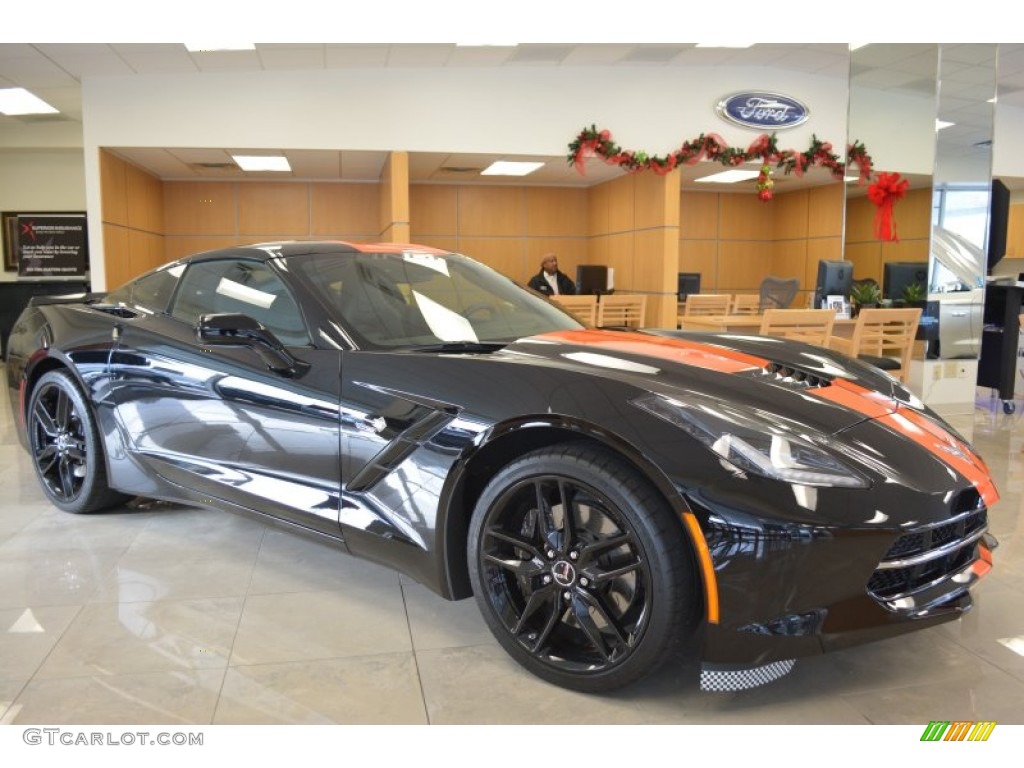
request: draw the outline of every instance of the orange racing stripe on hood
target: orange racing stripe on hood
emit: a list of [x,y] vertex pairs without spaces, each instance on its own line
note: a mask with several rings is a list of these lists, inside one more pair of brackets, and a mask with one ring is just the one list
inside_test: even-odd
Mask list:
[[897,401],[890,397],[867,389],[847,380],[835,379],[831,386],[810,391],[816,396],[834,402],[875,420],[918,444],[945,464],[958,472],[975,486],[988,507],[1000,499],[989,472],[983,461],[971,449],[929,418],[907,407],[900,407]]
[[662,359],[690,366],[726,373],[736,373],[766,366],[769,361],[758,357],[691,341],[624,332],[593,330],[561,331],[537,335],[534,339],[558,341],[587,347],[605,352],[617,352]]

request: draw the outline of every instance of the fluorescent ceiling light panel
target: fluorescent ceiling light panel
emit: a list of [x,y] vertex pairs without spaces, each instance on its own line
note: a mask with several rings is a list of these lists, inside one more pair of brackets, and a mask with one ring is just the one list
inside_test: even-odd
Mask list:
[[735,183],[754,179],[759,176],[759,171],[736,169],[732,169],[709,175],[704,177],[698,178],[694,181],[702,183]]
[[936,118],[935,128],[937,132],[938,131],[955,125],[955,123],[951,122],[944,121]]
[[58,113],[59,111],[23,88],[5,88],[0,90],[0,113],[11,116],[17,115],[44,114]]
[[862,43],[849,43],[849,50],[852,51],[857,50],[861,48],[872,44],[868,43],[860,42]]
[[184,43],[186,49],[191,52],[209,52],[230,51],[255,50],[255,43]]
[[544,166],[543,162],[496,161],[487,168],[481,171],[481,175],[520,176],[525,176],[535,171]]
[[282,156],[258,156],[232,155],[233,159],[240,168],[244,171],[266,171],[287,172],[292,170],[286,157]]

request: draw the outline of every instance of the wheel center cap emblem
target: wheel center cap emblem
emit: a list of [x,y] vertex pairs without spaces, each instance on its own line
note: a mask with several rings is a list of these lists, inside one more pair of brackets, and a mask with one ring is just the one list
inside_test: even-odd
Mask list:
[[562,587],[567,587],[572,585],[576,579],[576,572],[574,567],[570,562],[562,560],[555,563],[552,569],[552,573],[557,584]]

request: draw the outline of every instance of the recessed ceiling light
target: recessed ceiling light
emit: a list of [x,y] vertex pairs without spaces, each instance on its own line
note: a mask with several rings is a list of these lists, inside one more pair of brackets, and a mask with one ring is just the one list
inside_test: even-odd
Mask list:
[[487,168],[482,171],[480,175],[525,176],[544,166],[544,162],[496,161]]
[[284,172],[291,171],[287,158],[283,156],[258,156],[232,155],[232,158],[243,171],[267,171]]
[[255,50],[255,43],[184,43],[186,49],[191,52],[211,52],[230,51]]
[[844,176],[843,179],[844,182],[848,183],[852,182],[859,181],[860,177],[858,176]]
[[849,43],[849,50],[852,51],[857,50],[861,48],[872,44],[868,43],[860,42],[862,43]]
[[759,176],[759,171],[735,169],[720,172],[696,179],[695,182],[706,183],[735,183],[754,179]]
[[712,43],[697,43],[695,47],[700,48],[747,48],[751,47],[755,44],[751,42],[742,43],[734,42],[716,42]]
[[955,125],[955,123],[936,119],[935,123],[935,127],[936,131],[938,131]]
[[58,113],[58,110],[23,88],[6,88],[0,90],[0,113],[11,116],[17,115],[46,114]]

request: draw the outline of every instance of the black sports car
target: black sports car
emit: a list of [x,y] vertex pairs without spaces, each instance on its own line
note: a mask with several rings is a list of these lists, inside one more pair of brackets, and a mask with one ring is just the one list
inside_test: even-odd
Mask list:
[[43,489],[55,505],[70,512],[93,512],[139,496],[245,511],[339,542],[351,553],[397,567],[451,600],[474,596],[496,638],[518,662],[548,681],[587,692],[613,689],[648,673],[692,636],[702,644],[702,686],[735,691],[785,675],[794,659],[950,621],[971,607],[970,589],[991,567],[986,508],[998,498],[987,469],[964,440],[895,380],[870,366],[817,347],[763,337],[586,328],[555,305],[467,257],[416,246],[305,242],[267,244],[208,252],[161,267],[103,296],[40,300],[23,313],[11,334],[7,369],[17,420]]

